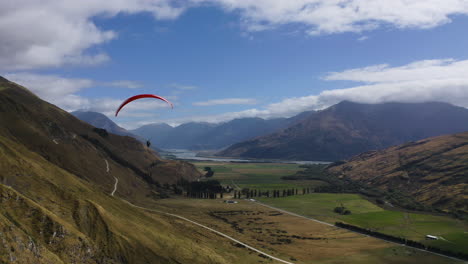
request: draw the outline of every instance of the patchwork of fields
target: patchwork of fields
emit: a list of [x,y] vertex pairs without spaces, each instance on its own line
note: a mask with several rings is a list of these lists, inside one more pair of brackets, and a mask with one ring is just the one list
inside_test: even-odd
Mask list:
[[[342,194],[314,193],[312,194],[300,195],[281,198],[258,198],[261,202],[302,215],[311,217],[331,223],[339,221],[391,235],[402,237],[416,241],[422,241],[426,244],[461,252],[468,252],[468,233],[464,233],[468,230],[468,223],[463,221],[444,216],[438,216],[427,214],[385,210],[372,203],[356,194]],[[341,215],[333,212],[333,208],[343,206],[352,212],[350,215]],[[425,235],[434,235],[442,238],[434,242],[425,239]]]
[[[180,199],[161,199],[151,206],[162,210],[178,214],[206,225],[229,235],[249,245],[262,250],[274,256],[296,264],[309,263],[365,263],[382,263],[394,264],[405,263],[459,263],[453,260],[410,248],[397,245],[335,227],[321,224],[316,222],[282,213],[265,207],[260,204],[241,199],[238,204],[227,204],[219,199],[214,200],[208,199]],[[245,260],[241,263],[278,263],[265,258],[262,262],[251,262],[257,254],[245,249]]]
[[[258,198],[258,200],[266,204],[302,215],[312,217],[326,222],[333,223],[340,221],[392,235],[423,242],[428,245],[436,246],[441,248],[468,253],[468,222],[445,216],[438,216],[429,214],[397,211],[384,209],[356,194],[322,193],[312,193],[310,194],[276,198]],[[205,167],[211,167],[215,172],[213,179],[219,180],[223,184],[231,185],[235,183],[239,188],[249,188],[262,190],[313,187],[326,184],[320,181],[291,181],[281,180],[282,176],[292,175],[297,171],[302,170],[298,164],[281,164],[225,163],[203,162],[195,164],[201,171]],[[341,215],[333,212],[334,207],[342,206],[351,211],[351,215]],[[425,239],[425,235],[434,235],[440,237],[439,241],[430,241]]]

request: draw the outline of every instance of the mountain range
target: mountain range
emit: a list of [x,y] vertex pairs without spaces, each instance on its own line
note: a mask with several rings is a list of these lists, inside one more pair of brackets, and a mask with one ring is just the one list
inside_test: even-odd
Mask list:
[[390,146],[431,137],[468,131],[468,109],[451,105],[446,103],[433,102],[421,103],[401,103],[363,104],[344,101],[324,110],[314,113],[288,127],[267,135],[259,137],[235,144],[217,154],[218,156],[251,158],[331,161],[345,159],[370,150],[382,149]]
[[286,127],[314,113],[312,112],[305,112],[291,118],[278,118],[274,119],[248,118],[235,119],[227,122],[216,124],[211,123],[193,122],[185,123],[176,127],[172,127],[166,124],[150,124],[131,131],[133,133],[141,137],[149,139],[157,147],[165,149],[176,149],[207,150],[220,149],[241,141],[270,133]]

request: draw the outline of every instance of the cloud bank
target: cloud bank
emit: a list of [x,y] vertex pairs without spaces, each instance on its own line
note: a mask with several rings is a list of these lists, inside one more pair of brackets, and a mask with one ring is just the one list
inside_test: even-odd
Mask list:
[[192,0],[196,2],[207,2],[221,6],[229,12],[238,11],[242,14],[242,21],[247,28],[252,31],[259,31],[286,24],[295,23],[305,25],[307,29],[306,32],[313,35],[349,32],[359,32],[371,30],[387,25],[399,28],[416,28],[425,29],[434,27],[451,22],[450,16],[458,14],[468,14],[468,3],[464,0],[394,0],[390,1],[385,0],[269,0]]
[[90,52],[90,49],[117,38],[117,33],[112,30],[104,30],[97,27],[93,20],[97,17],[109,18],[121,14],[133,14],[141,12],[151,12],[156,19],[172,19],[178,17],[184,8],[178,6],[170,0],[108,0],[104,1],[86,0],[45,0],[41,1],[31,0],[17,0],[13,1],[0,1],[0,59],[0,69],[15,70],[33,69],[60,66],[66,64],[92,65],[101,63],[109,60],[108,55],[101,51]]
[[86,0],[72,0],[17,0],[0,2],[0,70],[26,70],[55,67],[66,65],[94,65],[110,60],[109,56],[98,47],[119,37],[115,30],[106,30],[98,27],[94,21],[95,18],[112,18],[119,14],[135,14],[144,12],[153,14],[155,19],[176,19],[187,9],[200,6],[209,5],[218,7],[226,12],[239,14],[241,23],[247,31],[259,31],[272,29],[283,25],[292,24],[300,25],[306,33],[311,35],[369,31],[381,27],[428,29],[451,22],[451,15],[468,15],[468,2],[464,0],[296,0],[111,0],[104,1]]
[[255,117],[267,118],[290,117],[304,111],[315,110],[320,110],[345,100],[362,103],[407,102],[411,103],[436,101],[445,102],[464,107],[468,107],[468,66],[468,60],[457,61],[452,59],[442,59],[440,60],[431,60],[417,61],[403,66],[391,67],[387,65],[376,65],[362,68],[352,69],[327,74],[323,79],[329,81],[355,81],[363,84],[343,89],[325,90],[319,94],[300,97],[288,98],[276,103],[272,103],[261,109],[254,108],[242,111],[206,116],[197,116],[168,120],[172,125],[192,121],[225,122],[236,118]]

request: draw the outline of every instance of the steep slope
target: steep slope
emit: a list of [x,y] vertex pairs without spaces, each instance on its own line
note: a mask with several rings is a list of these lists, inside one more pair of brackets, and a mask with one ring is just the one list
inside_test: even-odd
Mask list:
[[444,103],[407,103],[361,104],[344,101],[327,109],[311,115],[289,127],[276,133],[236,144],[218,154],[222,156],[253,158],[291,159],[304,160],[321,160],[330,161],[344,159],[363,152],[375,149],[379,149],[402,143],[440,135],[468,131],[468,110],[463,108]]
[[[143,212],[101,190],[102,188],[61,169],[38,154],[29,150],[20,144],[0,136],[0,227],[2,240],[0,240],[0,263],[163,263],[208,263],[213,261],[221,263],[233,263],[237,260],[224,257],[212,249],[217,238],[209,234],[199,234],[192,226],[176,222],[167,217]],[[101,177],[112,178],[104,166]],[[118,170],[118,165],[111,163],[110,170]],[[119,196],[126,196],[120,190]],[[193,244],[197,240],[201,244]],[[143,199],[137,197],[138,202]]]
[[[182,162],[163,161],[152,151],[134,139],[106,133],[79,120],[62,110],[41,100],[24,88],[1,78],[0,86],[0,183],[0,263],[235,263],[240,261],[232,251],[239,250],[213,234],[201,234],[192,225],[163,215],[145,212],[126,203],[120,198],[139,203],[150,202],[159,192],[156,182],[170,183],[182,178],[189,180],[197,179],[199,174],[192,165]],[[114,195],[110,195],[117,178],[118,188]],[[228,256],[222,254],[225,249]]]
[[447,211],[455,211],[459,210],[468,213],[468,133],[436,137],[389,148],[384,150],[369,152],[353,157],[345,163],[329,167],[327,171],[337,176],[351,179],[382,190],[404,192],[423,204]]
[[[100,172],[105,165],[105,160],[118,166],[117,175],[127,178],[136,178],[150,185],[156,182],[175,182],[181,177],[167,172],[167,167],[177,167],[181,164],[161,160],[155,152],[147,148],[140,142],[132,138],[114,135],[93,127],[81,121],[64,111],[43,101],[25,89],[9,82],[3,82],[0,100],[0,122],[7,125],[0,127],[0,134],[9,139],[20,142],[30,150],[37,153],[45,158],[50,162],[84,179],[100,184],[105,183]],[[189,176],[193,179],[197,177],[195,173]],[[190,164],[180,163],[189,168]],[[131,174],[128,173],[130,167]]]

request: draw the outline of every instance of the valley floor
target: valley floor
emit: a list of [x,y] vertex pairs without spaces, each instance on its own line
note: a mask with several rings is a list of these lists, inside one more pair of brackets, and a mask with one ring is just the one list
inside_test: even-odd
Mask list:
[[[450,263],[458,261],[383,241],[281,212],[247,200],[238,200],[238,204],[226,204],[220,199],[213,200],[177,198],[161,200],[148,206],[152,206],[187,217],[231,235],[246,243],[286,260],[297,263]],[[254,198],[266,204],[308,217],[312,217],[330,224],[341,221],[393,235],[456,251],[465,252],[468,244],[468,223],[448,217],[417,213],[410,213],[384,209],[355,194],[341,194],[314,193],[280,198]],[[258,164],[201,162],[195,164],[200,170],[209,165],[215,172],[214,178],[237,189],[246,188],[265,190],[293,188],[302,188],[308,186],[318,186],[323,183],[315,181],[305,181],[301,182],[281,180],[281,177],[291,175],[302,169],[296,164]],[[332,211],[337,206],[344,206],[352,212],[350,215],[339,215]],[[425,235],[438,235],[441,239],[434,241],[425,241]],[[233,199],[229,195],[224,199]]]
[[[245,243],[284,260],[294,263],[423,263],[457,263],[458,261],[383,241],[335,227],[284,213],[247,200],[241,200],[236,204],[225,204],[222,200],[190,199],[179,198],[181,199],[165,199],[148,206],[169,212],[176,213],[227,234]],[[245,248],[249,255],[258,254]],[[276,263],[275,261],[264,259],[266,263]],[[246,263],[259,263],[255,261]]]

